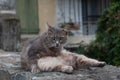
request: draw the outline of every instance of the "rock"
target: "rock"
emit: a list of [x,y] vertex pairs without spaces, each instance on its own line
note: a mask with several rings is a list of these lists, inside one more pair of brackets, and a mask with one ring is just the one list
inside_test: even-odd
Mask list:
[[31,80],[32,78],[32,74],[31,76],[30,72],[18,72],[20,73],[16,73],[16,74],[12,76],[11,80]]
[[18,53],[6,52],[2,51],[1,53],[0,51],[0,80],[120,80],[120,67],[118,67],[110,65],[106,65],[105,67],[101,68],[96,68],[98,67],[92,68],[90,69],[92,70],[83,69],[79,70],[75,70],[72,74],[68,74],[60,72],[46,72],[36,73],[36,74],[22,70],[21,71],[20,62],[20,55]]
[[0,51],[0,68],[15,68],[16,66],[16,68],[20,67],[20,55],[19,54],[14,52],[15,53],[11,52],[8,52]]
[[[34,74],[33,74],[29,72],[25,72],[21,73],[21,72],[16,73],[16,76],[14,76],[13,80],[120,80],[120,72],[119,68],[118,68],[114,66],[112,66],[111,70],[110,68],[109,70],[107,69],[111,67],[111,66],[112,65],[108,65],[103,68],[95,68],[91,70],[83,70],[85,69],[81,70],[75,71],[71,74],[67,74],[59,72],[45,72]],[[117,69],[117,72],[114,71],[116,71]],[[113,69],[114,67],[114,70]]]
[[10,80],[11,77],[8,71],[4,70],[0,70],[0,80]]

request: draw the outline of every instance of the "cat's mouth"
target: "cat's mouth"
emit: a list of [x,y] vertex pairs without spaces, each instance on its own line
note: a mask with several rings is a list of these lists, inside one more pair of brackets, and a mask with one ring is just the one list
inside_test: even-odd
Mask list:
[[58,47],[53,47],[49,48],[51,51],[56,51],[60,48]]
[[51,46],[50,49],[57,49],[61,46],[58,44]]
[[58,49],[60,47],[50,47],[50,49]]

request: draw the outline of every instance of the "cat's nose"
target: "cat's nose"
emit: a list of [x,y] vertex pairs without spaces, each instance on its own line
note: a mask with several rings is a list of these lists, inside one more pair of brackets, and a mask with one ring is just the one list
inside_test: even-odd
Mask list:
[[56,47],[60,46],[60,44],[57,40],[56,43]]

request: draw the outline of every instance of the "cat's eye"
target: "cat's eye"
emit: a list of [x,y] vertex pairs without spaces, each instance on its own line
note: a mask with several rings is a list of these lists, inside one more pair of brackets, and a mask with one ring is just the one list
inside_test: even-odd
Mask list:
[[56,40],[55,37],[50,38],[53,40],[51,41],[55,41]]
[[63,38],[61,36],[59,39],[60,42],[63,42]]
[[55,38],[52,39],[55,41]]
[[61,41],[63,39],[60,38],[59,40]]

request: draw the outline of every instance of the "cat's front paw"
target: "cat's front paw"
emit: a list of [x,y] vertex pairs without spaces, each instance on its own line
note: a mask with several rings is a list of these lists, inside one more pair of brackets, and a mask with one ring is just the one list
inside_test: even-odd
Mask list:
[[62,72],[67,73],[72,73],[73,71],[73,67],[71,66],[63,66],[61,69]]
[[31,67],[31,71],[32,73],[36,73],[40,72],[39,68],[35,65],[32,65]]
[[98,67],[104,67],[106,64],[106,62],[99,62],[97,66]]

